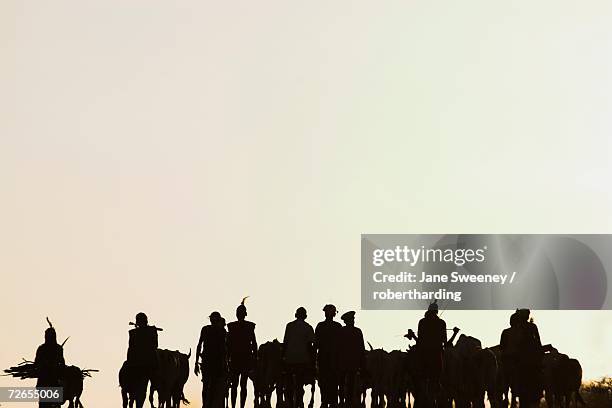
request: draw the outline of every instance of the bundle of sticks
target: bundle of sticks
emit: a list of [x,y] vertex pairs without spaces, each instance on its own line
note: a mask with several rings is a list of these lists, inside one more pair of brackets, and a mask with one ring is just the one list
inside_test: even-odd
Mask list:
[[[39,369],[34,362],[23,359],[23,361],[17,365],[4,370],[5,376],[11,376],[16,378],[25,379],[38,378],[39,374]],[[97,372],[100,370],[94,369],[82,369],[76,366],[65,366],[63,374],[65,377],[68,373],[73,374],[78,371],[81,378],[90,377],[92,372]]]
[[17,365],[4,370],[4,375],[19,378],[21,379],[38,378],[39,374],[39,370],[37,365],[34,362],[23,359],[23,361]]

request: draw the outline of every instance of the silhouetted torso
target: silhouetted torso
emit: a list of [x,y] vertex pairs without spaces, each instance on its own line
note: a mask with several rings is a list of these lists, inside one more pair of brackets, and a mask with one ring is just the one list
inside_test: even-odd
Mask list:
[[352,371],[357,370],[363,367],[365,355],[365,348],[362,331],[358,328],[353,326],[342,326],[339,332],[338,353],[338,361],[340,370],[345,371]]
[[238,370],[245,370],[250,369],[253,365],[257,348],[254,329],[255,329],[255,323],[243,320],[228,323],[227,346],[231,368]]
[[447,340],[446,331],[446,323],[435,314],[427,311],[424,318],[419,321],[418,328],[418,339],[417,343],[419,352],[441,352]]
[[212,325],[212,324],[203,327],[201,331],[201,337],[203,341],[202,362],[203,360],[203,372],[207,372],[209,374],[219,374],[224,372],[226,361],[226,332],[225,328],[218,325]]
[[305,321],[300,319],[296,319],[286,325],[285,333],[283,342],[284,348],[284,358],[286,363],[293,364],[299,364],[312,363],[312,350],[314,339],[314,331],[311,325]]
[[39,371],[39,376],[37,382],[37,386],[43,387],[48,386],[58,386],[61,372],[65,364],[62,347],[56,343],[44,343],[39,346],[36,352],[35,363]]
[[333,320],[326,320],[317,324],[315,331],[315,342],[317,350],[317,361],[320,369],[323,368],[327,369],[332,368],[338,348],[338,344],[340,333],[342,326],[340,323]]
[[521,339],[522,340],[519,347],[520,351],[529,355],[534,356],[538,356],[542,354],[542,346],[538,330],[536,325],[531,322],[525,323],[523,328],[524,334]]
[[133,329],[129,331],[129,343],[127,357],[127,362],[129,366],[153,368],[157,366],[157,358],[158,338],[157,329],[153,326],[141,326]]

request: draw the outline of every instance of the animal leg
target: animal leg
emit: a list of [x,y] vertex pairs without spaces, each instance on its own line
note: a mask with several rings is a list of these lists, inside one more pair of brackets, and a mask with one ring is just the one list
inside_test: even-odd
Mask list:
[[314,380],[311,384],[311,396],[309,404],[309,408],[313,408],[314,404],[315,385],[315,384]]

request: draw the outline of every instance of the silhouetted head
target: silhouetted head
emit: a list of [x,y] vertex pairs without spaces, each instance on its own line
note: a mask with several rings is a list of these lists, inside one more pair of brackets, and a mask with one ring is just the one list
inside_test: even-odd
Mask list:
[[56,332],[54,328],[50,327],[45,330],[44,336],[45,338],[45,343],[50,344],[57,344]]
[[432,314],[437,314],[439,310],[439,307],[437,303],[437,299],[431,303],[429,304],[427,312],[429,312]]
[[307,318],[307,312],[305,308],[304,307],[300,307],[296,310],[295,315],[295,316],[297,319],[304,320]]
[[355,311],[348,311],[341,316],[341,318],[345,323],[347,326],[351,326],[354,325],[355,319]]
[[324,306],[323,310],[325,314],[326,319],[332,319],[336,316],[337,312],[337,310],[335,306],[331,304],[328,304]]
[[243,320],[245,319],[247,315],[247,311],[246,307],[244,303],[248,296],[242,299],[241,304],[237,307],[236,312],[236,316],[238,320]]
[[519,322],[518,310],[510,316],[510,325],[511,327],[515,327]]
[[148,325],[148,319],[145,313],[141,312],[140,312],[136,315],[135,320],[135,326],[138,327],[144,327]]
[[215,311],[210,314],[209,319],[212,325],[213,324],[218,323],[222,318],[219,312],[217,311]]
[[530,310],[528,309],[518,309],[515,313],[517,314],[517,318],[520,323],[524,323],[528,322],[530,314]]
[[236,316],[238,320],[243,320],[245,319],[247,315],[247,311],[245,306],[243,305],[241,305],[237,307],[236,312]]

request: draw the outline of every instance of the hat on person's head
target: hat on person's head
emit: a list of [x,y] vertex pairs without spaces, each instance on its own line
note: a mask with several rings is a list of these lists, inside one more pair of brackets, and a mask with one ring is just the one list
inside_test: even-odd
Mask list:
[[355,311],[346,311],[341,317],[342,320],[346,322],[348,320],[354,320],[355,316]]
[[323,309],[324,312],[337,312],[337,310],[335,306],[331,304],[326,304]]

